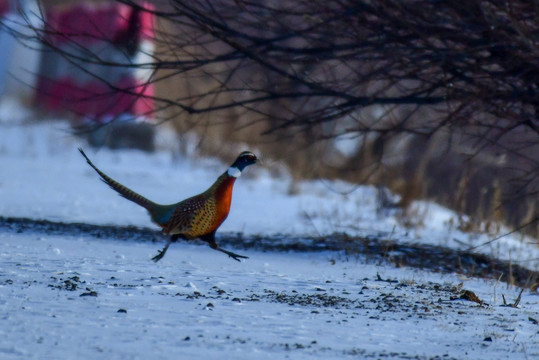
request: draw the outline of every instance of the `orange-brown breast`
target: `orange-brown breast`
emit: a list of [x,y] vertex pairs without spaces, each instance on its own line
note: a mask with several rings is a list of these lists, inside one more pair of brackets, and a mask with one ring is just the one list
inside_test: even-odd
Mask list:
[[230,208],[233,186],[236,179],[235,177],[226,177],[223,181],[217,188],[215,192],[215,209],[216,211],[214,220],[212,224],[212,229],[217,229],[227,217],[229,212]]

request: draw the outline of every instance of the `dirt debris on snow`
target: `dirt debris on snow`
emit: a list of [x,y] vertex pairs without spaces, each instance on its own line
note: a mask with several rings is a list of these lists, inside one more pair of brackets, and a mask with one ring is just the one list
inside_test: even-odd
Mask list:
[[4,230],[0,234],[4,239],[0,244],[0,258],[3,270],[0,274],[0,309],[3,325],[0,329],[0,350],[6,359],[62,358],[62,353],[81,358],[146,358],[150,353],[159,358],[199,358],[202,352],[206,359],[221,359],[223,354],[238,359],[311,358],[316,359],[389,358],[393,359],[530,358],[537,356],[539,329],[532,319],[539,319],[536,295],[526,290],[515,307],[503,305],[502,294],[509,304],[514,304],[520,292],[498,281],[487,281],[384,265],[363,263],[360,259],[331,261],[332,252],[264,252],[249,250],[250,261],[235,263],[203,246],[178,243],[161,263],[155,264],[149,260],[155,249],[154,243],[121,241],[82,235],[74,237]]
[[[343,254],[344,257],[363,256],[364,261],[393,264],[397,266],[409,266],[447,273],[459,273],[471,276],[498,279],[518,286],[538,289],[539,273],[509,262],[503,261],[480,254],[424,244],[414,244],[391,242],[387,240],[382,236],[378,237],[374,235],[366,238],[354,238],[340,234],[318,238],[298,238],[282,236],[270,236],[266,237],[256,236],[248,237],[235,234],[219,234],[219,242],[222,247],[232,247],[244,249],[255,249],[264,251],[293,252],[313,252],[332,251]],[[24,218],[0,217],[0,228],[19,233],[27,232],[51,235],[76,235],[82,233],[99,238],[130,241],[166,241],[164,236],[155,230],[145,228],[57,222]]]

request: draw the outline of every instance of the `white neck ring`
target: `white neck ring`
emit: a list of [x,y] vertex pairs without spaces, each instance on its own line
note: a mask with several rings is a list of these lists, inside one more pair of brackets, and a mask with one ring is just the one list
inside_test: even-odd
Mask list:
[[236,167],[230,167],[229,169],[228,167],[227,173],[229,176],[237,178],[240,176],[242,172]]

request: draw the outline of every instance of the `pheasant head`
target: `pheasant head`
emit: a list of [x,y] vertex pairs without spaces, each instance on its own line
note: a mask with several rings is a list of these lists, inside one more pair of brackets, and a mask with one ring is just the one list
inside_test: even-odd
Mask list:
[[227,172],[229,176],[235,177],[239,177],[244,169],[248,166],[259,162],[259,160],[254,153],[248,151],[244,151],[239,155],[235,161],[229,168]]

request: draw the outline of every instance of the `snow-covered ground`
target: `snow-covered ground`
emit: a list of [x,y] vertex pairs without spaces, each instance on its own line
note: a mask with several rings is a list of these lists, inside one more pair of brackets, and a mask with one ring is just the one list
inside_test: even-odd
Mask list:
[[[518,291],[496,282],[445,276],[422,271],[364,264],[360,261],[341,261],[329,253],[294,254],[247,252],[251,259],[239,263],[201,245],[175,244],[161,262],[155,264],[148,259],[155,254],[157,244],[113,241],[85,237],[45,237],[0,232],[0,359],[305,359],[411,358],[466,359],[533,359],[539,356],[539,332],[538,296],[524,291],[519,308],[501,307],[503,293],[509,303],[517,299]],[[460,282],[490,306],[482,307],[472,301],[450,299],[459,296],[455,289]]]
[[[76,237],[14,232],[0,227],[0,358],[40,359],[79,358],[135,359],[158,358],[226,358],[263,359],[286,358],[482,358],[486,359],[533,358],[539,356],[539,297],[525,290],[517,308],[503,307],[502,293],[511,304],[518,296],[519,290],[494,281],[461,278],[405,268],[366,264],[360,259],[348,261],[333,253],[266,253],[250,250],[240,252],[251,257],[239,264],[201,244],[175,243],[161,262],[155,264],[149,260],[163,244],[128,242],[94,238],[83,233]],[[96,224],[133,225],[155,229],[144,210],[120,197],[102,183],[76,150],[82,146],[96,165],[113,178],[156,202],[172,203],[205,190],[228,165],[215,160],[182,155],[167,146],[152,154],[131,150],[93,150],[72,134],[63,122],[24,122],[33,115],[9,102],[0,105],[0,215]],[[455,228],[456,214],[435,204],[417,203],[423,226],[411,229],[403,227],[397,213],[379,210],[376,189],[351,185],[340,182],[302,182],[296,195],[288,195],[289,179],[286,175],[273,178],[265,168],[252,165],[236,183],[231,213],[217,234],[237,233],[270,236],[274,234],[309,236],[344,232],[350,235],[386,234],[396,241],[428,243],[464,249],[490,240],[492,235],[462,233]],[[509,235],[476,250],[535,270],[539,269],[539,247],[529,239]],[[462,288],[472,291],[489,306],[458,299]]]

